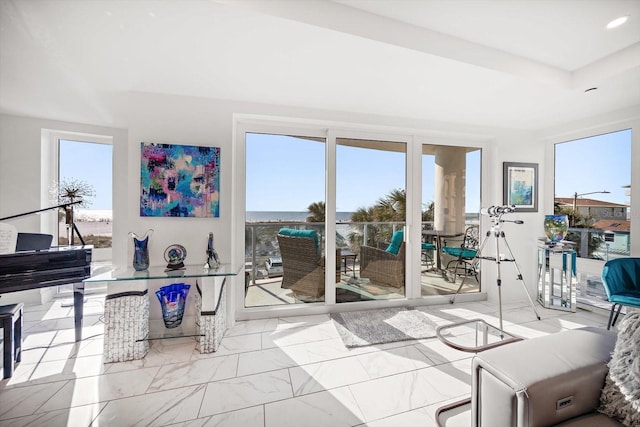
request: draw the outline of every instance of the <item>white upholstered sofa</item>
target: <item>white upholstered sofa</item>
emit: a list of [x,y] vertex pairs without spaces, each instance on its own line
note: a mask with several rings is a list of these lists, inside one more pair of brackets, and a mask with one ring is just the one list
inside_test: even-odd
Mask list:
[[[603,328],[587,327],[521,341],[479,353],[473,358],[472,379],[472,425],[476,427],[540,427],[545,426],[600,427],[632,425],[640,418],[640,401],[635,401],[632,416],[627,415],[622,425],[619,418],[607,415],[597,410],[602,407],[601,397],[606,378],[609,385],[610,377],[608,364],[616,347],[617,333]],[[640,313],[633,324],[629,325],[627,332],[637,340],[640,333]],[[630,356],[628,349],[625,355],[630,362],[637,356],[640,350],[636,348]],[[636,372],[633,381],[638,380],[640,372]]]

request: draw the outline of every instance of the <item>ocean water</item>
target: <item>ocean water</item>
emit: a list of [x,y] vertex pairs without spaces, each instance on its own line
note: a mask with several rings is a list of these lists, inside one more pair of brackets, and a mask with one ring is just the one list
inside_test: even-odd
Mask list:
[[[246,211],[246,222],[289,222],[293,221],[298,222],[306,222],[306,218],[310,214],[306,211]],[[348,221],[353,212],[336,212],[336,219],[340,222]]]

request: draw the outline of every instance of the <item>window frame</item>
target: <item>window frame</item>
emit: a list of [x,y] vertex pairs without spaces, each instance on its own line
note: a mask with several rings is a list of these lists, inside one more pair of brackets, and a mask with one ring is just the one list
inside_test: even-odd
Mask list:
[[[59,173],[59,141],[62,140],[111,145],[113,149],[113,136],[58,130],[42,129],[42,150],[41,201],[42,207],[47,207],[51,205],[51,201],[50,188],[51,184],[58,181]],[[58,214],[55,209],[41,216],[41,229],[45,232],[54,235],[54,241],[58,242]],[[97,262],[106,263],[112,261],[112,247],[110,248],[94,248],[92,252],[92,262]],[[112,202],[113,200],[113,190],[114,184],[112,179]],[[114,160],[112,152],[112,169]]]
[[[631,130],[631,183],[630,206],[631,212],[640,212],[640,161],[640,132],[638,132],[640,120],[631,120],[622,120],[603,125],[593,126],[589,123],[584,127],[565,132],[556,130],[540,137],[546,144],[545,149],[545,165],[550,165],[544,168],[542,187],[546,196],[542,202],[543,210],[541,214],[554,212],[555,188],[555,145],[571,141],[627,130]],[[579,273],[590,274],[598,276],[601,274],[605,261],[587,258],[577,258],[576,268]],[[630,229],[632,234],[635,229],[636,233],[630,235],[630,257],[640,257],[640,239],[635,234],[640,235],[640,215],[631,215]],[[592,310],[591,306],[586,307],[579,302],[577,307]]]
[[[386,307],[391,302],[396,305],[426,304],[420,290],[420,251],[415,242],[421,242],[421,220],[420,209],[413,208],[421,205],[422,155],[422,144],[474,147],[483,151],[487,149],[486,139],[475,137],[445,136],[414,132],[410,130],[372,125],[363,125],[281,117],[260,116],[247,114],[235,114],[233,120],[233,193],[239,196],[233,198],[231,231],[232,247],[232,262],[244,266],[244,241],[246,202],[244,194],[246,186],[245,133],[266,133],[326,138],[326,222],[326,235],[335,235],[336,183],[336,138],[366,139],[406,143],[406,171],[407,213],[405,238],[410,249],[407,253],[406,270],[407,285],[404,299],[376,301],[368,301],[363,303],[335,304],[335,283],[327,280],[325,303],[300,306],[299,304],[263,307],[244,307],[244,286],[235,286],[234,303],[231,308],[230,318],[237,320],[246,320],[280,316],[309,315],[362,308],[371,309]],[[460,295],[460,301],[480,300],[487,297],[485,292]],[[481,196],[486,193],[487,171],[481,157]],[[326,263],[327,271],[335,271],[335,257],[327,257]],[[326,253],[335,253],[335,240],[327,241]],[[443,301],[450,298],[442,297]]]

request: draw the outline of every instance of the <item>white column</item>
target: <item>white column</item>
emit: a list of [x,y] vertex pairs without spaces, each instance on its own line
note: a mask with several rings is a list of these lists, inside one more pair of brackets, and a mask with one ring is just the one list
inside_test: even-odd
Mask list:
[[465,194],[466,160],[466,148],[460,147],[438,146],[436,150],[434,182],[435,186],[434,203],[434,229],[450,233],[460,233],[465,231]]

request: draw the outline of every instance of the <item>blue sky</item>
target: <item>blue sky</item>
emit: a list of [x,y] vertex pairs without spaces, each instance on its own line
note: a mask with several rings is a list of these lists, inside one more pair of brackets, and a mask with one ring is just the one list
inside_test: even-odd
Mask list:
[[[249,134],[247,138],[247,211],[306,211],[308,204],[325,200],[325,143],[296,138],[273,135]],[[592,137],[556,145],[556,171],[555,194],[559,197],[571,197],[575,194],[606,190],[612,193],[584,196],[623,204],[629,201],[622,186],[630,184],[631,130]],[[337,210],[350,212],[362,207],[368,207],[394,189],[405,188],[405,154],[338,145],[337,150]],[[112,171],[111,167],[112,149],[110,145],[60,141],[60,176],[85,180],[94,187],[96,194],[90,209],[111,209],[111,193]],[[479,183],[480,151],[475,151],[467,156],[467,212],[477,211],[480,204],[479,195],[480,187]],[[423,204],[433,201],[434,156],[423,156]]]
[[[248,134],[246,151],[247,189],[246,199],[248,211],[304,211],[312,203],[325,200],[325,143],[277,135]],[[405,153],[360,148],[338,144],[336,154],[336,211],[352,212],[362,207],[367,208],[393,190],[406,188],[405,177]],[[479,177],[480,151],[468,155],[468,179],[467,206],[479,208]],[[423,205],[433,201],[434,156],[423,156]]]
[[555,197],[573,197],[575,193],[579,194],[600,191],[609,191],[611,194],[594,194],[583,197],[623,204],[627,203],[630,199],[624,194],[628,190],[621,187],[631,184],[631,130],[625,130],[563,143],[556,144],[555,155],[555,172],[556,176],[555,187]]
[[59,149],[59,174],[60,180],[67,178],[81,180],[85,181],[94,187],[96,196],[91,199],[91,203],[88,207],[89,209],[104,210],[108,210],[112,208],[111,190],[112,184],[112,146],[107,144],[90,143],[62,140],[61,139]]

